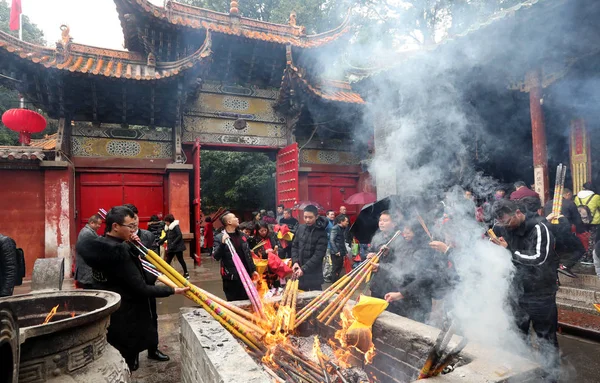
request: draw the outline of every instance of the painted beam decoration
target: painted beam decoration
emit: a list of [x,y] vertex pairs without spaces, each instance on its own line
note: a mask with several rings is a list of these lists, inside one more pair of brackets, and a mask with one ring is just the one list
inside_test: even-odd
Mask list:
[[172,157],[172,143],[170,140],[170,131],[161,131],[145,129],[133,129],[94,127],[79,127],[74,129],[71,139],[73,157],[112,157],[146,159],[167,159]]
[[207,83],[202,86],[197,98],[188,104],[184,112],[183,142],[193,142],[198,137],[203,145],[237,145],[280,148],[287,146],[287,129],[284,118],[276,114],[273,107],[278,93],[276,89],[259,89],[254,87],[226,86]]

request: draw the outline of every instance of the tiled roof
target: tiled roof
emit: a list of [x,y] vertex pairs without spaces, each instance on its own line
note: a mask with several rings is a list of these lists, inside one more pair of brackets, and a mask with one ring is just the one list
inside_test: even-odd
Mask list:
[[334,41],[351,31],[349,20],[350,13],[339,27],[324,33],[313,35],[306,35],[303,27],[292,24],[288,25],[271,23],[209,10],[171,1],[166,2],[166,7],[161,7],[153,4],[147,0],[115,0],[123,30],[127,31],[129,22],[133,20],[128,12],[134,9],[148,16],[168,23],[173,25],[197,29],[211,30],[220,33],[280,44],[290,44],[296,47],[309,48],[319,47]]
[[44,160],[45,156],[42,150],[43,149],[39,147],[25,146],[0,146],[0,159],[17,160]]
[[55,134],[47,135],[41,139],[31,139],[30,144],[31,147],[41,148],[44,150],[54,150],[56,147],[57,138],[58,134],[54,133]]
[[312,84],[305,78],[300,70],[293,65],[288,65],[282,81],[281,92],[286,92],[291,88],[300,87],[303,91],[325,100],[344,103],[359,104],[366,104],[360,94],[353,91],[351,86],[348,82],[342,81],[326,80],[322,80],[317,84]]
[[0,49],[18,56],[22,59],[50,68],[67,71],[116,78],[143,80],[156,80],[176,76],[187,69],[191,68],[209,57],[211,53],[211,34],[207,33],[204,43],[195,53],[181,60],[173,62],[153,62],[153,57],[144,57],[139,53],[107,49],[72,43],[66,27],[63,31],[63,41],[58,43],[55,49],[32,44],[24,42],[0,30]]

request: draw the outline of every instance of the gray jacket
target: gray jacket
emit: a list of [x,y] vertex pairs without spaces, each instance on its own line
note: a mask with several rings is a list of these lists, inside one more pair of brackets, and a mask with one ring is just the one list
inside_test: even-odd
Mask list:
[[[92,268],[86,264],[81,255],[78,251],[76,255],[76,260],[75,279],[81,284],[91,284],[95,282],[92,275]],[[98,237],[97,232],[90,227],[88,223],[79,233],[77,241],[77,245],[79,245],[85,241],[89,241],[93,240]]]

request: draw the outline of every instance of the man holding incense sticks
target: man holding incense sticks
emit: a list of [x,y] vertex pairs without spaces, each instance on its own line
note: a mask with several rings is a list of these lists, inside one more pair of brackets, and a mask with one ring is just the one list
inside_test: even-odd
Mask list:
[[234,249],[241,261],[248,274],[255,279],[259,277],[252,259],[246,235],[241,232],[239,228],[239,220],[232,212],[227,212],[219,218],[224,227],[223,231],[216,236],[214,243],[213,256],[215,260],[220,261],[220,268],[223,285],[223,290],[228,301],[245,300],[249,299],[240,276],[236,267],[231,251],[225,242],[230,239]]
[[516,323],[523,335],[527,338],[531,324],[537,335],[540,352],[548,362],[546,369],[551,375],[551,382],[558,376],[559,362],[559,347],[556,333],[558,328],[558,319],[556,302],[558,257],[555,252],[555,239],[544,218],[532,212],[528,213],[526,207],[514,201],[501,200],[495,203],[493,208],[494,216],[497,221],[496,226],[503,228],[502,236],[491,238],[492,242],[509,250],[516,270],[513,280],[513,288],[515,303],[514,311]]
[[[151,339],[151,344],[147,351],[147,355],[149,359],[165,362],[170,360],[169,356],[161,352],[158,347],[159,342],[158,331],[158,319],[156,297],[150,297],[149,300],[151,313],[154,327],[152,332],[148,334]],[[130,209],[134,214],[135,229],[133,234],[138,236],[143,245],[147,248],[152,248],[155,242],[155,237],[152,232],[139,228],[139,212],[136,206],[132,204],[125,204],[124,206]],[[154,274],[144,271],[145,280],[148,285],[155,285],[157,278]]]
[[307,205],[303,212],[304,224],[298,227],[292,246],[292,260],[294,275],[299,278],[299,289],[304,291],[321,290],[323,282],[323,259],[326,254],[328,244],[328,240],[326,230],[328,222],[324,217],[318,216],[318,210],[316,206],[312,205]]
[[183,294],[190,288],[174,288],[166,286],[151,286],[146,283],[143,268],[129,241],[138,241],[139,237],[133,234],[136,228],[135,215],[131,210],[123,206],[111,208],[106,217],[106,231],[105,236],[77,243],[77,252],[82,254],[85,262],[93,268],[94,288],[116,292],[121,295],[121,304],[118,310],[111,315],[110,325],[108,329],[107,340],[112,345],[122,354],[131,371],[135,371],[139,366],[138,356],[140,352],[151,347],[152,340],[149,335],[153,330],[153,324],[151,315],[149,298],[166,297],[175,294]]

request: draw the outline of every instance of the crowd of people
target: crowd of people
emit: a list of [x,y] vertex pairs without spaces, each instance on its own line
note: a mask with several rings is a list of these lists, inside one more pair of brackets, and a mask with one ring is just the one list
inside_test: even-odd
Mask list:
[[[440,213],[421,212],[429,219],[431,233],[421,216],[401,206],[378,213],[378,227],[369,244],[358,244],[350,229],[350,219],[344,206],[337,212],[330,210],[321,215],[317,206],[308,205],[299,213],[300,223],[293,215],[293,211],[278,205],[277,212],[255,212],[251,221],[241,223],[234,213],[226,212],[219,217],[222,228],[214,234],[212,218],[206,216],[203,246],[219,264],[224,293],[228,301],[249,299],[233,259],[232,248],[236,252],[248,274],[256,281],[261,279],[256,264],[260,259],[268,263],[266,279],[269,289],[280,289],[291,276],[298,277],[301,291],[321,290],[326,282],[334,282],[348,271],[348,262],[357,264],[378,254],[384,254],[374,266],[370,287],[371,296],[389,301],[388,311],[420,322],[430,323],[434,300],[444,301],[461,279],[455,263],[456,243],[444,225],[455,217],[447,210]],[[575,198],[569,189],[563,189],[561,213],[557,216],[552,212],[553,200],[542,206],[539,196],[522,182],[516,182],[512,194],[501,188],[497,189],[490,200],[477,202],[477,197],[466,191],[465,204],[472,206],[471,220],[480,222],[482,235],[488,229],[486,239],[508,250],[515,268],[510,301],[516,326],[526,336],[532,326],[554,367],[558,367],[557,317],[556,294],[558,287],[558,272],[575,278],[572,268],[580,261],[595,262],[600,275],[597,229],[600,224],[600,197],[587,182]],[[156,310],[156,298],[185,293],[186,289],[155,285],[156,277],[143,269],[139,254],[130,243],[139,241],[146,247],[162,254],[168,263],[177,258],[186,277],[190,277],[183,255],[186,248],[178,221],[170,213],[162,219],[152,215],[147,230],[139,227],[138,209],[132,204],[113,207],[104,217],[105,233],[98,235],[103,218],[93,214],[77,239],[75,279],[79,288],[111,290],[122,295],[121,306],[112,316],[107,336],[109,342],[120,351],[132,372],[139,367],[139,353],[147,349],[148,358],[165,361],[170,359],[158,349],[158,318]],[[16,252],[15,242],[0,234],[1,253]],[[7,263],[3,254],[2,268],[13,273],[18,261]],[[1,285],[0,296],[12,295],[12,286]],[[402,237],[389,243],[398,231]]]

